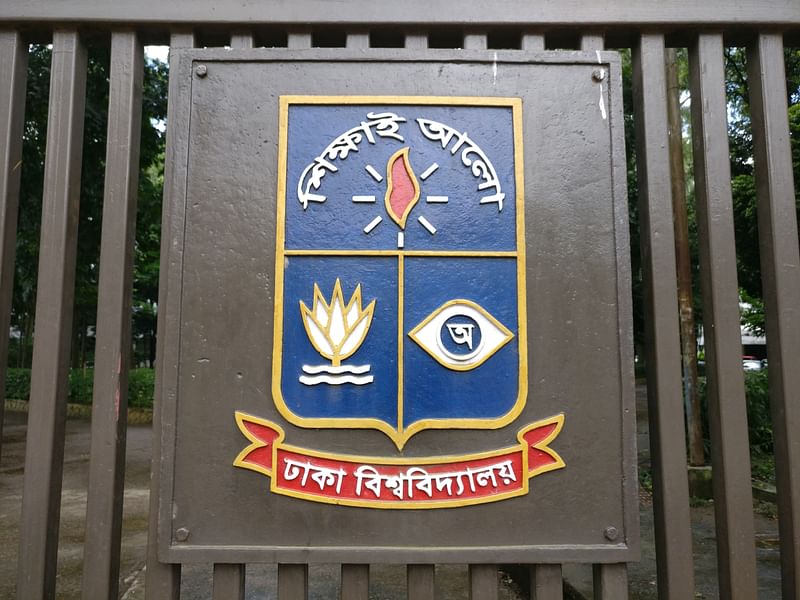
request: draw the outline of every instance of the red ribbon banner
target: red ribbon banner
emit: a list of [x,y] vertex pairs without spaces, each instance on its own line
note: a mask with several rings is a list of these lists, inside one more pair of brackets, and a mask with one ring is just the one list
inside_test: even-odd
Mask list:
[[270,490],[274,493],[325,503],[376,508],[443,508],[492,502],[528,494],[530,477],[565,467],[564,460],[548,446],[558,435],[563,427],[564,415],[560,414],[528,425],[518,432],[518,445],[477,454],[416,458],[364,457],[322,452],[284,444],[284,431],[275,423],[237,411],[235,415],[239,429],[251,443],[234,460],[234,466],[256,471],[271,478]]

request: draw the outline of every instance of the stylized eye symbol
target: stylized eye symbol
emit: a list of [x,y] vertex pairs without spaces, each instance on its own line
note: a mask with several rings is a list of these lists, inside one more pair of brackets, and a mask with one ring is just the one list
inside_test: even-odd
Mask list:
[[471,370],[481,365],[514,337],[513,333],[475,302],[463,299],[454,299],[440,306],[414,328],[408,335],[433,358],[447,368],[459,371]]

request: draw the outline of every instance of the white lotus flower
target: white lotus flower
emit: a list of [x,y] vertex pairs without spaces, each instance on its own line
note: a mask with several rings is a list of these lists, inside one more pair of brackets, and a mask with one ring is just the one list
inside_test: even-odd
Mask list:
[[327,304],[316,282],[314,286],[314,296],[311,310],[301,300],[300,307],[306,332],[314,348],[324,357],[332,361],[333,366],[339,366],[342,361],[356,352],[365,338],[373,316],[376,300],[372,301],[364,310],[361,306],[361,285],[357,286],[350,300],[345,304],[340,281],[337,277],[334,287],[331,302]]

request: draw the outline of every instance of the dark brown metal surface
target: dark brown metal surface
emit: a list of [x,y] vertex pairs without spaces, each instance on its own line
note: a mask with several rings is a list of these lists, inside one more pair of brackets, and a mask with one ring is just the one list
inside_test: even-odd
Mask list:
[[212,596],[213,600],[244,600],[245,596],[245,566],[241,564],[218,564],[213,565],[213,581]]
[[343,564],[341,567],[341,577],[340,600],[369,600],[369,564]]
[[407,567],[407,592],[408,600],[434,600],[435,594],[435,569],[434,565],[425,565],[409,564]]
[[563,600],[563,595],[562,569],[560,565],[552,565],[540,564],[531,566],[530,579],[531,600]]
[[603,565],[594,565],[593,570],[593,580],[594,600],[619,600],[628,597],[627,582],[627,566],[624,564],[607,564]]
[[781,35],[764,34],[759,36],[748,52],[748,68],[757,189],[760,251],[768,346],[770,398],[775,449],[783,598],[800,598],[800,401],[800,318],[797,311],[800,306],[800,258],[798,254],[798,233],[786,101],[786,82]]
[[287,39],[287,45],[289,49],[294,49],[311,48],[311,33],[304,31],[293,31],[288,34]]
[[[605,42],[604,37],[601,33],[588,33],[581,36],[580,43],[580,49],[583,51],[593,51],[598,52],[604,49]],[[616,596],[605,596],[605,597],[622,599],[627,597],[627,592],[626,585],[615,589]],[[595,575],[595,579],[597,579],[598,573],[605,574],[608,565],[594,565]],[[611,569],[616,568],[616,565],[610,565]],[[597,594],[597,582],[595,585],[596,596]]]
[[[767,324],[771,402],[777,471],[783,598],[800,598],[800,344],[800,263],[786,100],[783,41],[797,38],[800,14],[796,0],[668,1],[612,0],[594,4],[571,0],[515,0],[490,9],[485,1],[469,0],[458,5],[420,0],[377,6],[370,0],[331,4],[328,0],[304,0],[296,5],[275,0],[221,7],[211,0],[171,2],[111,0],[101,6],[94,0],[4,0],[0,6],[0,54],[0,445],[13,271],[28,41],[49,38],[52,28],[72,28],[55,32],[47,151],[33,377],[19,561],[18,598],[54,598],[64,430],[66,370],[70,339],[86,53],[76,29],[100,31],[100,39],[116,27],[142,27],[112,36],[112,65],[93,424],[84,583],[84,598],[116,596],[125,429],[124,415],[129,327],[131,235],[136,184],[141,47],[137,39],[164,39],[170,30],[173,49],[196,46],[190,27],[199,27],[240,51],[258,45],[262,25],[286,25],[290,49],[310,49],[325,26],[347,28],[346,51],[325,50],[338,71],[348,73],[358,56],[369,53],[370,29],[384,24],[406,32],[405,46],[425,63],[430,30],[444,26],[463,31],[462,52],[449,53],[445,60],[455,64],[482,57],[499,25],[522,31],[519,54],[542,52],[547,42],[592,51],[636,37],[634,74],[643,262],[645,274],[649,404],[659,598],[683,600],[694,596],[688,489],[686,481],[678,333],[663,74],[664,39],[691,41],[698,31],[724,31],[726,42],[755,38],[747,53],[759,208],[758,217]],[[721,54],[724,34],[701,34],[692,50],[695,152],[705,306],[721,598],[756,598],[746,430],[742,383]],[[146,593],[148,600],[178,599],[182,567],[157,560],[158,513],[170,510],[171,490],[161,489],[162,449],[172,453],[178,410],[159,411],[161,405],[176,402],[177,361],[159,361]],[[188,94],[192,83],[173,77],[170,84],[169,147],[167,165],[168,198],[185,199],[189,182],[172,177],[173,164],[188,161],[189,105],[175,108],[177,96]],[[182,277],[180,250],[162,270],[159,311],[176,316],[171,324],[159,319],[159,356],[164,356],[165,340],[180,333],[182,300],[169,286]],[[245,565],[221,563],[214,564],[213,598],[244,598]],[[624,564],[594,565],[595,598],[627,598]],[[532,598],[551,600],[563,597],[559,564],[531,565]],[[308,595],[308,567],[304,564],[280,564],[278,598],[304,600]],[[407,582],[409,600],[433,600],[434,565],[409,564]],[[369,565],[343,564],[341,598],[367,597]],[[494,565],[470,566],[471,598],[497,598],[497,571]],[[184,243],[184,220],[173,220],[165,203],[162,256]],[[617,324],[623,338],[631,334],[625,320],[632,306],[625,272],[617,284]],[[624,201],[614,208],[616,252],[626,249],[628,224]],[[632,356],[621,349],[621,404],[633,410],[632,396],[625,384]],[[636,500],[624,506],[624,545],[635,539]],[[623,123],[616,79],[607,88],[612,123]],[[376,556],[369,548],[344,550],[339,559],[366,563]],[[624,463],[621,494],[632,497],[634,465]],[[558,135],[567,132],[564,107],[548,114]],[[617,195],[625,178],[624,160],[610,166]],[[544,85],[539,77],[519,77],[519,90]],[[636,432],[625,422],[616,434],[627,445]],[[535,218],[551,209],[546,192],[536,204]],[[276,554],[255,552],[240,559],[276,560]],[[175,58],[172,71],[186,73],[191,66]],[[311,555],[301,550],[285,560],[305,562]],[[178,535],[192,544],[198,532],[188,529]],[[475,85],[470,95],[487,94],[487,86]],[[445,558],[463,563],[456,548]],[[550,560],[545,554],[523,557],[527,560]],[[618,140],[622,129],[611,127],[611,135]],[[490,549],[479,559],[493,562]],[[166,539],[179,534],[167,526]],[[548,238],[536,248],[560,241]],[[593,189],[589,175],[581,185]]]
[[9,334],[15,262],[17,217],[18,213],[25,100],[25,90],[27,75],[27,47],[20,33],[15,31],[0,31],[0,83],[0,117],[0,458],[2,453],[6,369],[8,354]]
[[39,0],[6,0],[0,8],[0,19],[56,23],[67,21],[81,21],[91,23],[231,24],[252,23],[279,23],[283,24],[328,23],[342,24],[359,23],[392,25],[421,23],[450,24],[454,21],[467,24],[510,24],[567,25],[583,27],[602,25],[635,25],[658,24],[673,27],[698,24],[715,25],[749,23],[767,25],[796,24],[800,22],[797,6],[793,0],[740,0],[735,3],[718,0],[703,2],[688,0],[667,0],[659,2],[643,2],[639,0],[623,0],[589,3],[578,0],[510,0],[503,3],[502,9],[491,9],[482,0],[467,0],[459,3],[456,14],[452,3],[411,0],[400,3],[383,2],[377,5],[369,0],[359,0],[333,5],[325,0],[305,0],[299,10],[294,4],[272,0],[260,3],[238,3],[221,6],[212,0],[161,2],[150,0],[131,2],[127,0],[110,0],[100,10],[95,0],[61,0],[56,3]]
[[308,564],[278,564],[278,600],[307,600],[308,596]]
[[63,463],[68,369],[73,311],[74,288],[87,57],[86,49],[75,30],[60,30],[54,32],[42,210],[42,219],[31,392],[28,420],[17,589],[18,597],[32,600],[54,597]]
[[648,411],[650,422],[651,458],[653,464],[654,512],[659,594],[659,598],[681,600],[693,597],[694,592],[688,485],[686,470],[685,437],[681,386],[680,347],[678,336],[678,322],[669,161],[667,150],[667,120],[663,35],[643,34],[633,53],[633,68],[640,220],[645,297],[645,312],[647,351]]
[[[494,64],[499,71],[494,95],[531,94],[523,128],[533,136],[526,145],[529,255],[529,329],[540,338],[530,365],[529,411],[520,423],[565,411],[570,433],[558,446],[569,466],[530,492],[538,509],[532,512],[523,498],[504,503],[454,510],[405,512],[344,509],[269,494],[266,480],[231,467],[243,441],[232,419],[233,408],[280,419],[267,396],[270,350],[263,342],[271,339],[275,144],[276,111],[265,105],[281,93],[336,93],[339,77],[325,84],[333,66],[327,49],[292,53],[259,49],[254,51],[197,50],[190,55],[208,76],[198,77],[188,63],[180,65],[185,95],[181,108],[170,116],[170,124],[191,122],[191,130],[172,156],[188,170],[188,177],[174,173],[167,185],[173,251],[165,263],[168,291],[159,308],[168,318],[165,376],[161,379],[164,443],[161,514],[161,560],[260,561],[430,562],[463,560],[465,548],[474,546],[473,562],[627,560],[636,556],[638,513],[636,508],[629,281],[626,216],[624,162],[617,153],[622,147],[621,75],[614,54],[595,53],[529,57],[518,52],[442,51],[397,56],[400,51],[337,51],[355,77],[346,77],[348,93],[402,94],[402,73],[441,72],[451,93],[469,95],[482,80],[491,85]],[[372,431],[316,431],[291,427],[292,439],[319,447],[357,447],[362,456],[386,453],[388,440]],[[475,433],[452,431],[437,432],[458,452],[475,451],[475,441],[493,448],[509,444],[508,430]],[[236,292],[236,313],[251,315],[247,329],[223,326],[231,297],[222,298],[235,282],[257,282]],[[564,113],[563,97],[572,101],[567,132],[546,125]],[[215,369],[249,374],[217,389]],[[209,447],[203,427],[226,422],[226,435],[213,434],[219,443]],[[493,510],[509,516],[513,531],[491,527]],[[297,547],[290,540],[300,522],[312,536]],[[417,86],[415,93],[433,93],[444,79]],[[211,241],[205,237],[212,223],[228,223]],[[483,532],[479,541],[462,522],[465,517]],[[399,75],[393,82],[384,77],[387,60]],[[413,445],[418,456],[428,454],[421,437]],[[592,76],[599,66],[606,70],[602,85]],[[580,350],[586,359],[570,361],[565,354]],[[571,518],[564,519],[564,497],[570,497]],[[612,541],[603,532],[611,525],[620,532]],[[561,281],[567,288],[547,288],[544,281]],[[366,530],[374,533],[366,545],[357,532]],[[456,60],[476,67],[460,74]],[[238,271],[258,264],[258,276]],[[174,535],[182,528],[191,532],[181,541]],[[584,451],[587,439],[592,439],[591,457]],[[185,359],[179,375],[171,365]],[[202,477],[194,471],[202,454]],[[589,187],[595,202],[584,201]],[[570,297],[569,314],[560,314]],[[602,92],[605,115],[598,104]],[[525,87],[532,76],[538,84]]]
[[407,33],[405,37],[405,48],[410,49],[422,50],[428,47],[428,38],[426,34],[420,33]]
[[476,564],[471,564],[469,567],[469,600],[497,600],[499,587],[498,578],[498,571],[496,565]]
[[523,34],[521,40],[521,49],[527,51],[531,51],[533,52],[545,50],[545,38],[543,34],[529,32]]
[[139,143],[141,128],[143,49],[135,32],[115,32],[112,36],[107,149],[99,282],[97,329],[92,410],[92,428],[84,562],[93,566],[83,571],[83,599],[114,598],[118,593],[127,418],[128,368],[130,357],[132,279],[139,162]]
[[254,47],[254,38],[253,34],[245,30],[238,30],[231,35],[230,42],[231,48],[250,48]]
[[[159,561],[157,553],[158,520],[152,517],[158,513],[161,497],[159,485],[161,462],[163,429],[169,426],[169,421],[162,427],[162,414],[160,408],[164,398],[160,383],[164,381],[165,371],[175,370],[178,365],[165,365],[160,359],[156,364],[156,384],[154,394],[152,458],[149,507],[151,515],[148,532],[146,592],[146,600],[178,599],[180,592],[180,583],[181,573],[180,564],[166,564]],[[167,140],[174,140],[167,146],[165,165],[165,180],[172,180],[171,173],[174,163],[174,149],[177,145],[173,138],[185,135],[188,124],[179,120],[175,112],[175,100],[181,89],[181,84],[177,77],[172,76],[173,68],[177,71],[178,57],[173,61],[173,51],[170,57],[171,74],[169,84]],[[165,201],[162,211],[162,235],[160,251],[162,256],[167,255],[175,233],[170,218],[168,205]],[[193,32],[180,30],[173,33],[170,40],[171,49],[190,48],[195,47],[195,38]],[[168,269],[162,267],[159,274],[159,306],[164,307],[168,305],[167,284]],[[158,319],[157,328],[157,355],[162,356],[164,349],[164,342],[167,323],[165,319]]]
[[747,419],[742,366],[741,335],[730,169],[727,147],[727,121],[722,34],[701,34],[690,50],[690,80],[692,99],[693,150],[700,252],[700,270],[704,311],[706,364],[716,525],[720,596],[731,600],[756,598],[757,594],[754,526],[750,474]]

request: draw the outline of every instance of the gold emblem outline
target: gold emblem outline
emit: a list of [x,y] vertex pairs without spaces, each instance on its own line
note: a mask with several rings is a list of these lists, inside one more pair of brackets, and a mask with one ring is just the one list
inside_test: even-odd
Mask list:
[[[356,429],[375,429],[387,435],[400,451],[414,434],[427,429],[467,429],[488,430],[499,429],[513,422],[521,413],[527,401],[528,389],[526,289],[525,285],[526,255],[524,216],[524,161],[522,135],[522,99],[510,97],[386,96],[341,96],[281,95],[279,99],[279,121],[275,282],[272,372],[272,397],[279,414],[291,424],[305,428]],[[374,418],[309,418],[296,415],[287,405],[281,391],[284,287],[283,270],[286,257],[294,255],[394,256],[398,258],[399,291],[402,310],[403,257],[411,256],[514,257],[517,263],[518,351],[518,391],[516,403],[508,412],[494,419],[457,418],[419,420],[406,427],[403,422],[402,343],[398,349],[398,426],[394,427],[387,422]],[[350,250],[285,250],[285,216],[287,181],[288,119],[289,108],[293,105],[328,105],[359,105],[388,104],[407,105],[501,107],[511,108],[514,149],[514,157],[516,236],[516,251],[497,251],[475,252],[464,251]],[[402,323],[403,314],[399,314],[398,339],[404,339]]]

